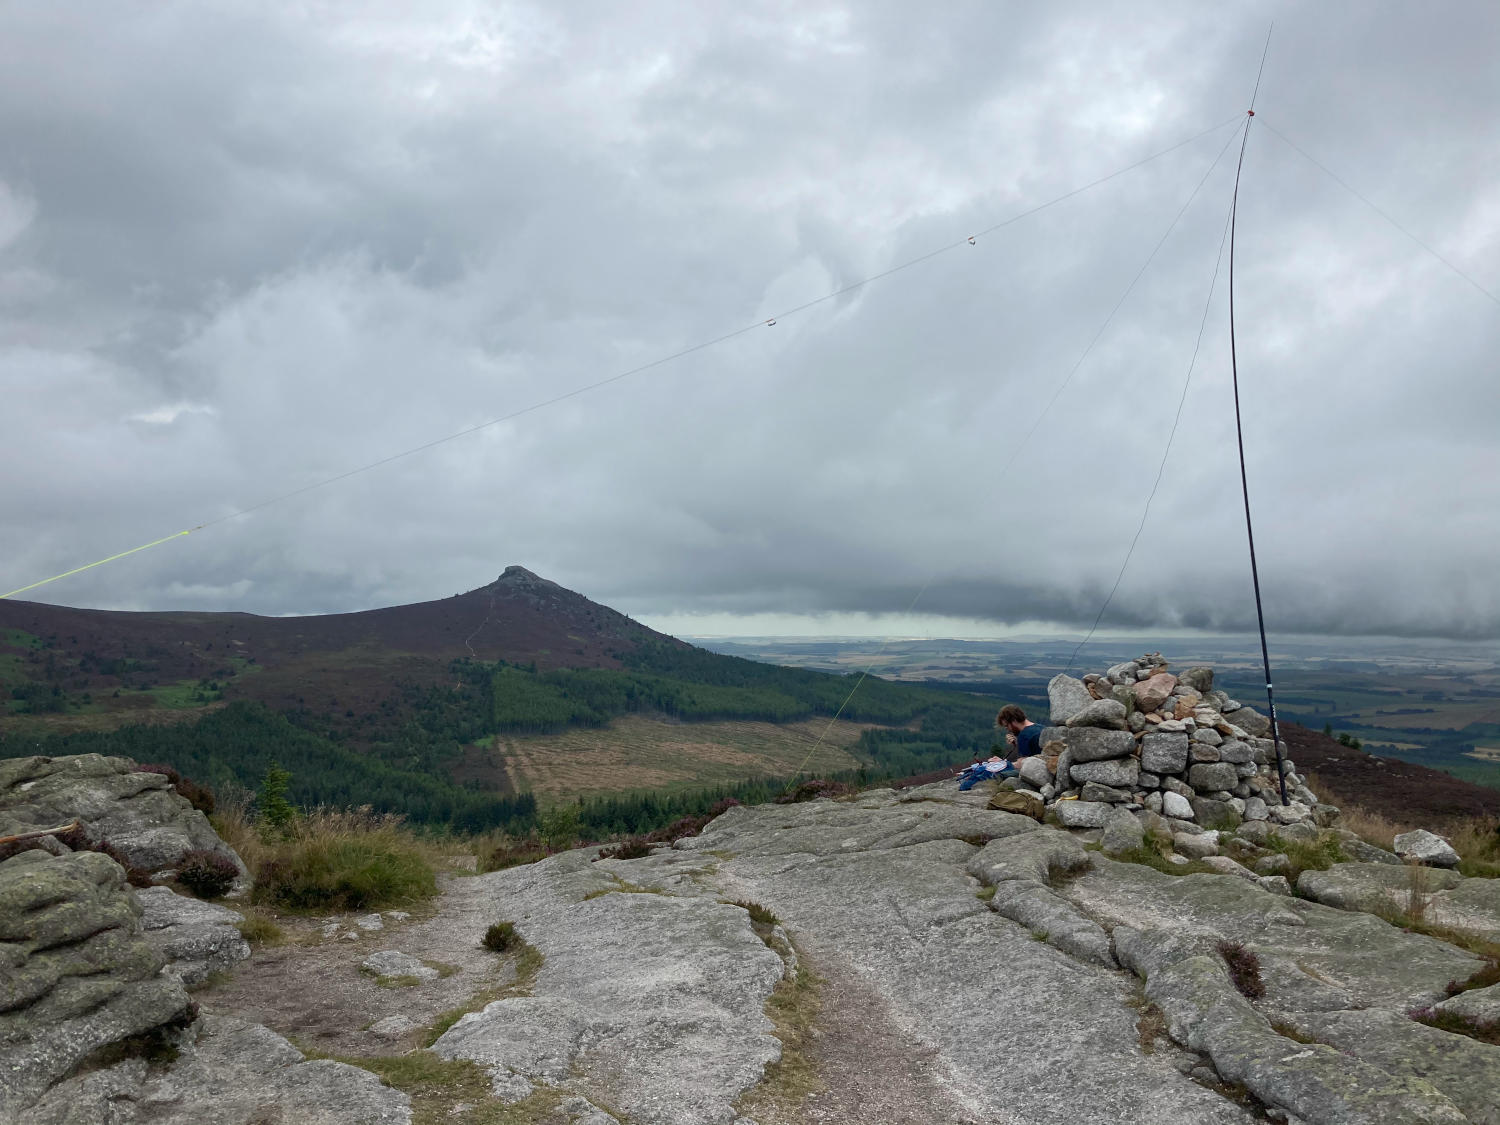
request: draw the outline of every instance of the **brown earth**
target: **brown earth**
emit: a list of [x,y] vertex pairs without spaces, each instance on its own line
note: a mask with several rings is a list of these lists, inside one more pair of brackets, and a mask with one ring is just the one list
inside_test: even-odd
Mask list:
[[[280,945],[255,948],[249,961],[238,966],[232,975],[213,979],[194,995],[202,1009],[259,1022],[296,1042],[301,1048],[332,1055],[357,1056],[402,1054],[418,1044],[423,1032],[445,1012],[469,1006],[477,995],[505,984],[515,975],[512,960],[483,949],[479,943],[488,925],[498,920],[485,913],[483,900],[465,892],[463,875],[441,875],[439,898],[404,922],[383,916],[383,930],[368,933],[357,926],[351,913],[315,917],[284,915],[276,919],[288,939]],[[441,969],[446,976],[423,984],[386,987],[360,968],[363,959],[380,950],[399,950]],[[405,1016],[414,1030],[396,1039],[381,1038],[368,1030],[372,1024],[393,1015]]]

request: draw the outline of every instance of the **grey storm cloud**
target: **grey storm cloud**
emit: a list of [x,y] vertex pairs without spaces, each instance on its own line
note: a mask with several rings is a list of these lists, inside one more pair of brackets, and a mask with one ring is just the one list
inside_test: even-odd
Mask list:
[[[839,615],[1075,628],[1093,622],[1141,520],[1182,394],[1227,214],[1239,134],[1268,28],[1275,21],[1241,188],[1236,301],[1246,440],[1269,625],[1276,631],[1493,638],[1500,634],[1500,305],[1393,227],[1277,136],[1293,140],[1492,295],[1500,292],[1500,11],[1492,5],[1298,4],[525,4],[456,2],[427,4],[8,5],[0,17],[0,589],[10,589],[207,520],[204,531],[24,595],[79,606],[329,612],[444,596],[521,564],[650,621],[824,619]],[[1236,459],[1222,273],[1163,478],[1105,626],[1239,630],[1254,623]],[[230,520],[237,511],[774,317],[751,331],[553,405]],[[1195,136],[1164,156],[975,240],[994,225]],[[788,316],[780,314],[943,247],[954,249]],[[1081,364],[1086,348],[1189,198],[1193,201]]]

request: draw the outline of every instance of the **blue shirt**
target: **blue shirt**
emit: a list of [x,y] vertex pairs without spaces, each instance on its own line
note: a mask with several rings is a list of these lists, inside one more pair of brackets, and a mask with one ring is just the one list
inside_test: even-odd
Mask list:
[[1034,723],[1024,728],[1017,734],[1016,757],[1022,757],[1034,756],[1040,753],[1040,737],[1042,729],[1040,724]]

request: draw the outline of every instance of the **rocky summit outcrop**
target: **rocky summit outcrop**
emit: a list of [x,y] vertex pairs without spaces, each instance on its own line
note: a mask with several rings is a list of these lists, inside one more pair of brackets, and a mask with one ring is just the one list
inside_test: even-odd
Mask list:
[[[1500,1047],[1451,1030],[1432,1014],[1483,1024],[1495,1001],[1463,982],[1485,979],[1483,957],[1400,924],[1418,885],[1429,917],[1479,948],[1500,916],[1499,883],[1408,863],[1337,828],[1338,810],[1318,801],[1292,767],[1285,777],[1294,803],[1281,806],[1263,721],[1215,690],[1209,668],[1174,675],[1154,656],[1055,686],[1048,772],[1014,781],[1046,803],[1048,823],[992,808],[989,786],[962,793],[951,780],[905,791],[871,790],[848,799],[731,809],[696,835],[633,860],[600,859],[592,848],[468,881],[495,918],[511,921],[542,957],[527,987],[459,1020],[432,1048],[443,1058],[472,1060],[489,1072],[496,1096],[522,1104],[548,1089],[581,1099],[598,1118],[664,1125],[866,1119],[775,1100],[785,1050],[812,1051],[815,1071],[838,1056],[830,1045],[784,1047],[784,1028],[774,1020],[788,982],[807,972],[822,976],[817,1025],[847,1027],[855,1003],[871,1043],[901,1043],[899,1055],[872,1053],[861,1064],[876,1073],[920,1071],[934,1095],[902,1120],[929,1122],[1224,1123],[1263,1120],[1329,1125],[1500,1123]],[[1361,861],[1303,873],[1293,895],[1288,843],[1347,848]]]
[[[1,823],[12,840],[0,865],[0,1125],[266,1125],[273,1121],[316,1125],[408,1125],[409,1099],[363,1070],[332,1062],[308,1062],[287,1040],[263,1027],[238,1021],[202,1020],[186,990],[249,956],[233,910],[181,896],[165,885],[133,890],[117,858],[83,845],[108,843],[119,857],[162,871],[184,852],[205,847],[231,855],[198,811],[168,791],[160,774],[137,772],[128,760],[91,757],[0,761]],[[77,820],[86,829],[82,834],[38,832]],[[72,851],[59,835],[81,845]]]
[[78,822],[85,837],[94,845],[109,847],[122,861],[146,874],[170,873],[187,853],[202,849],[225,855],[245,877],[245,867],[239,856],[217,836],[204,815],[174,791],[168,778],[161,773],[144,771],[130,759],[89,754],[57,758],[35,756],[0,761],[0,836],[32,832]]
[[165,958],[141,935],[141,907],[126,884],[123,870],[106,856],[88,851],[57,856],[31,849],[0,863],[0,1086],[0,1121],[18,1121],[21,1110],[93,1053],[118,1042],[184,1025],[191,1020],[190,1001],[179,979],[161,974]]
[[[1424,837],[1407,842],[1415,863],[1354,838],[1291,768],[1283,807],[1261,723],[1214,689],[1211,669],[1173,673],[1154,656],[1071,682],[1057,681],[1044,753],[1009,785],[1032,790],[1044,821],[995,808],[997,782],[961,792],[956,780],[796,803],[731,808],[692,835],[626,860],[586,847],[499,872],[448,880],[436,915],[418,924],[397,913],[325,920],[321,961],[383,996],[473,981],[468,1014],[429,1021],[445,1006],[380,1007],[348,1022],[371,1054],[395,1055],[416,1074],[466,1075],[462,1105],[444,1104],[442,1118],[586,1125],[777,1125],[857,1123],[1056,1125],[1500,1125],[1500,1006],[1485,943],[1500,941],[1500,882],[1453,871],[1445,851]],[[355,1065],[309,1060],[277,1031],[296,1033],[303,1010],[275,1008],[263,1028],[221,1002],[231,985],[200,994],[210,1016],[197,1015],[182,985],[223,969],[247,979],[230,909],[181,899],[166,887],[132,891],[108,856],[33,849],[0,862],[0,1125],[410,1124],[410,1099]],[[495,922],[514,928],[503,956],[480,950]],[[459,969],[448,950],[462,947],[487,960]],[[418,1120],[438,1120],[434,1101],[418,1102]],[[151,1056],[147,1043],[171,1045],[175,1057]]]
[[260,1025],[220,1017],[206,1017],[192,1024],[175,1043],[176,1058],[168,1065],[155,1065],[139,1056],[82,1073],[57,1086],[24,1114],[25,1125],[320,1125],[410,1125],[412,1118],[409,1096],[386,1086],[369,1071],[330,1060],[309,1060],[286,1039]]
[[[781,1057],[774,998],[798,969],[826,974],[819,1021],[834,1023],[846,988],[874,992],[884,1021],[910,1057],[928,1059],[943,1100],[923,1121],[1118,1123],[1245,1123],[1266,1117],[1324,1125],[1500,1122],[1500,1048],[1414,1022],[1408,1014],[1444,1001],[1450,982],[1471,978],[1485,963],[1469,952],[1359,911],[1296,898],[1238,874],[1169,875],[1142,864],[1113,861],[1090,845],[1099,832],[1071,831],[986,807],[989,795],[943,782],[908,791],[874,790],[851,799],[731,809],[694,836],[635,860],[594,860],[593,848],[468,881],[496,917],[510,920],[545,959],[527,990],[462,1018],[432,1048],[444,1058],[471,1059],[489,1071],[497,1095],[517,1102],[553,1086],[631,1122],[676,1125],[755,1121],[769,1065]],[[1255,997],[1235,978],[1225,948],[1258,957]],[[751,911],[768,911],[780,921],[774,932],[758,932]],[[869,1058],[870,1068],[906,1066],[905,1060]],[[777,1121],[821,1120],[780,1109]]]

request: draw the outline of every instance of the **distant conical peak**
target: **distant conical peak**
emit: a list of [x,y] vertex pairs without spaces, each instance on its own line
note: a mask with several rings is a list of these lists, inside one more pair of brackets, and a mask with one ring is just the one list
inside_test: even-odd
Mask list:
[[563,589],[559,585],[538,575],[519,565],[509,565],[491,586],[504,586],[512,588],[544,588],[556,590]]

